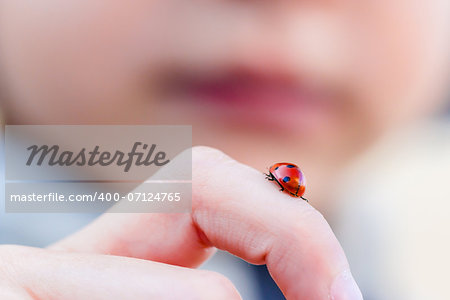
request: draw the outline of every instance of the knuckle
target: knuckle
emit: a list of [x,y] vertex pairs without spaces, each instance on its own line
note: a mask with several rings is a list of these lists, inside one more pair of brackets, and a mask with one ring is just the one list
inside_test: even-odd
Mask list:
[[219,182],[217,182],[218,174],[222,173],[227,164],[234,162],[231,158],[221,151],[214,148],[203,146],[197,146],[192,149],[192,156],[193,160],[192,165],[192,173],[193,179],[196,183],[195,188],[200,190],[203,194],[209,187],[219,184]]

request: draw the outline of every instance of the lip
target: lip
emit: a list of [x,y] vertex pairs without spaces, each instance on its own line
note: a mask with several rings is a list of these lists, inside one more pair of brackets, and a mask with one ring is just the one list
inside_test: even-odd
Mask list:
[[178,84],[178,88],[187,99],[193,104],[196,111],[206,118],[210,118],[217,122],[224,122],[225,124],[240,125],[248,127],[256,127],[260,129],[268,129],[293,131],[312,130],[320,126],[329,119],[331,108],[331,98],[323,90],[282,77],[263,77],[246,74],[229,74],[220,76],[212,76],[208,78],[194,78],[184,79]]

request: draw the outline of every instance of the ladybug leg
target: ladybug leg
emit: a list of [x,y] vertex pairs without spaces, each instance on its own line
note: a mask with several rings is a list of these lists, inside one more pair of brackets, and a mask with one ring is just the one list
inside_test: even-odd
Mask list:
[[306,198],[302,197],[300,197],[300,198],[309,203],[309,202]]
[[265,176],[266,174],[266,179],[270,181],[275,181],[280,187],[281,188],[280,191],[284,191],[284,188],[280,183],[273,175],[273,174],[269,172],[269,174],[264,173]]
[[268,174],[264,173],[264,175],[265,175],[267,180],[272,181],[276,180],[275,179],[271,173]]
[[297,188],[297,190],[295,194],[295,197],[298,197],[298,192],[300,188],[300,184]]
[[276,181],[274,177],[273,181],[274,179],[280,187],[280,191],[284,191],[284,188],[277,179]]

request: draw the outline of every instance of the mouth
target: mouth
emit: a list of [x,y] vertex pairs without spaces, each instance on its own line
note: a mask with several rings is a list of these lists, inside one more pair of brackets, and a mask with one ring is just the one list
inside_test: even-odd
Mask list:
[[197,118],[204,118],[227,125],[278,131],[292,131],[297,133],[301,131],[311,131],[322,126],[330,120],[333,104],[332,95],[323,89],[282,76],[262,76],[240,72],[232,72],[226,74],[203,76],[180,76],[176,81],[176,89],[182,101],[188,101]]

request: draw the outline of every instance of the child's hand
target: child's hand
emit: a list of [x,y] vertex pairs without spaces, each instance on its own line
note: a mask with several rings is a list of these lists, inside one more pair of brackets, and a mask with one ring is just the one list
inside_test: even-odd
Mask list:
[[45,250],[14,246],[0,246],[0,299],[183,299],[239,299],[238,293],[230,282],[221,275],[213,272],[193,269],[213,254],[215,247],[228,251],[253,264],[267,264],[271,274],[288,299],[362,299],[359,289],[351,276],[346,258],[332,231],[320,213],[307,203],[282,193],[260,173],[233,160],[217,150],[201,147],[193,148],[193,205],[191,214],[106,214],[84,229]]

